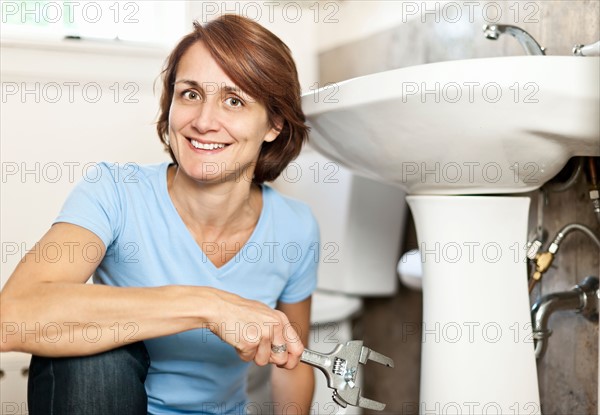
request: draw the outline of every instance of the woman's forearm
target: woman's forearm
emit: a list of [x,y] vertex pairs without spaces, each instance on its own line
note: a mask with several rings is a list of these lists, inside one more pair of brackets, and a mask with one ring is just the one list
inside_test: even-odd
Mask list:
[[[290,323],[283,312],[275,310],[260,302],[243,298],[235,294],[210,287],[172,285],[168,286],[141,288],[59,282],[38,282],[6,286],[0,295],[1,351],[19,351],[51,357],[88,355],[115,348],[132,342],[169,335],[197,328],[206,328],[234,347],[242,360],[265,364],[272,359],[274,363],[293,369],[296,365],[302,350],[301,343],[288,344],[288,354],[271,354],[271,345],[274,340],[279,344],[284,337],[284,329],[290,334]],[[236,335],[231,335],[233,330],[237,331]]]
[[314,369],[308,365],[301,363],[295,369],[289,370],[273,367],[272,376],[272,396],[274,403],[274,414],[296,413],[306,415],[311,414],[310,410],[314,392]]
[[47,356],[71,356],[92,354],[118,347],[128,343],[171,334],[205,326],[212,321],[212,306],[215,301],[214,289],[204,287],[172,286],[141,288],[126,288],[87,284],[54,282],[50,283],[33,283],[26,289],[14,294],[10,291],[0,293],[1,321],[0,332],[2,351],[18,351]]

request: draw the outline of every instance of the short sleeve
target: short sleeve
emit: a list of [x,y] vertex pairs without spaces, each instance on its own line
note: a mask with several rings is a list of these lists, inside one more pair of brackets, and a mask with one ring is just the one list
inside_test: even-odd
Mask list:
[[107,163],[102,162],[94,165],[94,168],[89,168],[84,176],[75,186],[66,199],[59,214],[53,223],[64,222],[74,224],[85,228],[97,235],[108,249],[118,235],[121,212],[116,181],[110,167]]
[[319,261],[320,249],[320,236],[318,224],[314,216],[310,213],[309,223],[307,227],[308,232],[305,233],[308,237],[301,246],[302,251],[302,255],[295,272],[291,276],[286,285],[279,300],[286,303],[294,303],[299,302],[309,297],[315,291],[317,284],[317,273]]

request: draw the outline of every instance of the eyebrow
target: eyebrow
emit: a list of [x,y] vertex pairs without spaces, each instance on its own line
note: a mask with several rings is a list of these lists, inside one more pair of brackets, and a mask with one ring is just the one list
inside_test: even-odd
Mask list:
[[[194,80],[186,79],[181,79],[174,82],[174,85],[179,83],[183,83],[187,84],[204,92],[205,91],[201,84]],[[222,86],[218,88],[222,91],[227,92],[242,94],[244,94],[242,90],[239,87],[235,86],[226,85],[222,85]],[[210,82],[209,85],[217,85],[213,82]]]

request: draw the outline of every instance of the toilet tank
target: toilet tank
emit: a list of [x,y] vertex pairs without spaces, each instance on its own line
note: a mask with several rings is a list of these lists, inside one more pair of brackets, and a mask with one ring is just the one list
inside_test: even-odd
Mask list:
[[397,287],[396,267],[401,253],[407,209],[404,192],[396,187],[352,174],[349,170],[319,154],[306,145],[299,157],[293,161],[272,185],[282,193],[307,203],[311,208],[319,223],[321,235],[320,260],[318,275],[318,289],[364,296],[381,296],[394,294]]

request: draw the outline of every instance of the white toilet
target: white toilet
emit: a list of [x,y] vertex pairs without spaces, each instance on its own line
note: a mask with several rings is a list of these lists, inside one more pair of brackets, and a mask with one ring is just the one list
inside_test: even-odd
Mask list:
[[[321,245],[317,292],[313,296],[311,320],[312,330],[308,347],[319,352],[331,352],[336,344],[352,340],[352,318],[362,311],[362,296],[389,296],[394,294],[398,286],[396,268],[401,252],[407,208],[404,192],[398,188],[354,175],[338,164],[327,159],[308,146],[272,186],[281,192],[309,204],[319,223],[321,238]],[[356,407],[340,408],[331,398],[332,390],[327,388],[325,376],[317,370],[315,394],[311,414],[361,414],[362,410]],[[255,402],[269,397],[263,389],[261,398],[257,396]],[[250,385],[257,385],[251,376]],[[254,395],[250,387],[251,401]]]

